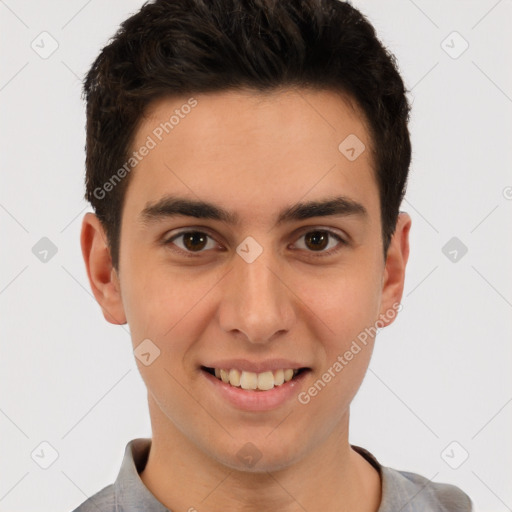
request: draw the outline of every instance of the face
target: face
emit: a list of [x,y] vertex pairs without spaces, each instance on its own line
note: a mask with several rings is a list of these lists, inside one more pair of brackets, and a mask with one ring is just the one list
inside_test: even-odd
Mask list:
[[[152,146],[134,168],[125,198],[120,241],[119,273],[112,271],[112,281],[93,288],[108,321],[129,323],[134,349],[145,354],[137,363],[148,392],[154,432],[179,432],[189,443],[211,459],[234,468],[248,469],[243,450],[258,452],[258,470],[273,470],[291,465],[348,429],[349,405],[361,383],[373,350],[375,327],[383,327],[394,319],[403,288],[403,270],[407,256],[407,225],[399,224],[385,261],[383,257],[379,199],[368,132],[357,109],[335,92],[301,90],[267,94],[226,92],[160,100],[150,106],[137,131],[132,150]],[[101,260],[89,257],[88,272],[94,282],[94,263]]]

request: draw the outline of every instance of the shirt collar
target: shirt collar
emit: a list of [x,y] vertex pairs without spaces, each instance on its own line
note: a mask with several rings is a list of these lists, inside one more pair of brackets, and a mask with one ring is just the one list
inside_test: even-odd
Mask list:
[[114,485],[115,489],[115,508],[116,512],[140,512],[142,509],[146,512],[168,512],[168,508],[161,504],[145,485],[138,474],[145,468],[148,457],[151,444],[151,438],[138,438],[132,440],[126,445],[125,452],[121,467],[117,478]]
[[[122,465],[114,485],[115,489],[115,512],[139,512],[143,510],[147,512],[170,512],[167,508],[157,499],[145,485],[139,475],[146,465],[151,445],[151,438],[138,438],[130,441],[126,446]],[[389,468],[382,466],[372,454],[362,447],[351,445],[353,449],[365,458],[379,473],[381,480],[382,488],[381,503],[377,512],[394,512],[399,504],[401,512],[408,512],[416,510],[413,506],[417,505],[410,496],[418,493],[417,488],[398,472]]]

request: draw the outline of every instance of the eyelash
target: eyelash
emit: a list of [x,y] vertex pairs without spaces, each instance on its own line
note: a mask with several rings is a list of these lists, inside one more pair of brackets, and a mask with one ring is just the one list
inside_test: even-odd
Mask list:
[[[327,233],[331,237],[336,239],[339,243],[335,248],[328,251],[323,250],[318,252],[312,251],[307,251],[314,257],[320,257],[331,256],[340,251],[343,247],[348,245],[348,242],[335,232],[331,230],[323,228],[314,228],[303,232],[300,234],[299,239],[310,233]],[[211,239],[214,238],[207,232],[189,228],[173,235],[172,237],[166,239],[162,242],[164,246],[169,246],[173,251],[192,258],[201,256],[206,250],[196,251],[196,252],[185,250],[175,246],[173,243],[174,240],[187,234],[194,233],[198,233],[206,236]]]

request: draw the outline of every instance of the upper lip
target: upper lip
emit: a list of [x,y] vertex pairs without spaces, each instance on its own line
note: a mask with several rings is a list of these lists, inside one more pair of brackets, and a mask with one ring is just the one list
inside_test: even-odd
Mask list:
[[245,359],[224,359],[202,365],[205,367],[221,369],[236,369],[250,372],[259,373],[267,371],[272,371],[282,369],[292,369],[309,368],[305,365],[288,359],[269,359],[261,361],[252,361]]

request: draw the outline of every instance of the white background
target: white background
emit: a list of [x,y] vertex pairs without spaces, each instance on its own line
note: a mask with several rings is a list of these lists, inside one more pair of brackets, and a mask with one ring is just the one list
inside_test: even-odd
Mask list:
[[[402,311],[397,321],[379,334],[370,369],[353,406],[351,442],[369,449],[385,466],[416,472],[436,481],[454,483],[467,492],[481,511],[512,511],[512,323],[512,175],[511,171],[512,95],[512,2],[508,0],[436,1],[416,0],[360,1],[352,2],[368,16],[383,41],[396,56],[413,104],[411,127],[413,158],[407,198],[402,207],[413,217],[412,247]],[[128,326],[108,325],[91,295],[79,246],[80,221],[89,208],[83,199],[85,120],[80,79],[121,21],[143,4],[134,0],[45,1],[0,0],[0,91],[1,147],[0,226],[1,232],[0,323],[2,354],[0,360],[0,511],[69,511],[116,478],[127,441],[151,435],[144,387],[132,355]],[[31,251],[42,237],[48,237],[59,251],[44,264]],[[454,263],[441,250],[455,235],[469,251]],[[51,443],[59,457],[48,469],[43,469],[31,458],[31,452],[52,454],[41,442]],[[46,30],[60,45],[46,60],[31,48],[32,41],[51,49],[49,36],[38,36]],[[467,451],[469,458],[457,469],[450,468],[441,455],[452,441],[446,458],[454,465]],[[451,57],[463,48],[465,39],[470,47],[456,59]]]

